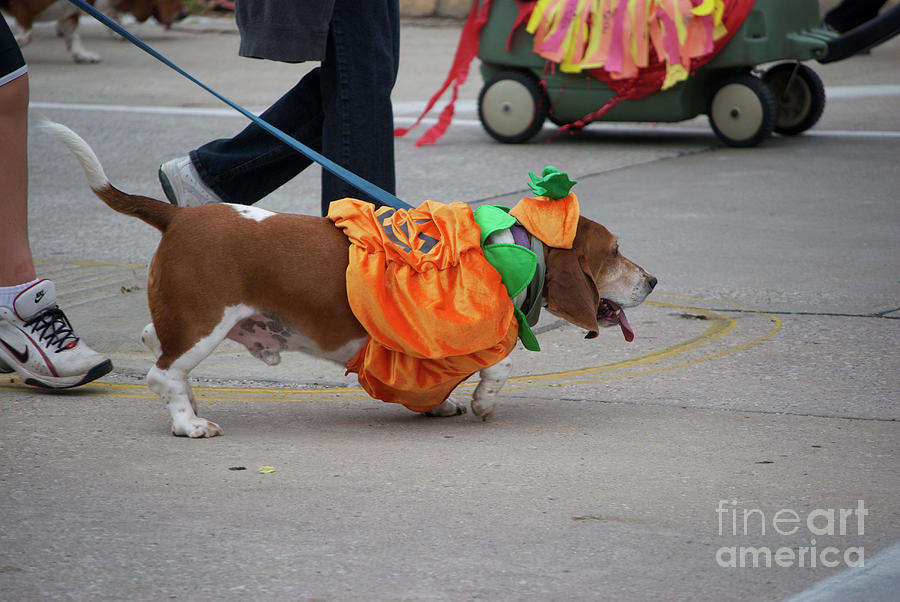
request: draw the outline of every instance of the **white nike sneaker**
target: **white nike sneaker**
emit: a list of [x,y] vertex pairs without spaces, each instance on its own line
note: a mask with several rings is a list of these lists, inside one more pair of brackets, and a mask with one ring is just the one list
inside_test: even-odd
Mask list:
[[161,165],[158,172],[159,180],[165,194],[170,203],[181,206],[194,206],[212,203],[219,203],[223,202],[219,196],[207,187],[193,165],[189,156],[169,160]]
[[68,320],[56,303],[56,289],[52,281],[43,279],[23,291],[16,297],[12,308],[0,307],[0,372],[16,372],[26,384],[53,389],[75,387],[94,380],[112,371],[111,361],[92,350],[75,335]]

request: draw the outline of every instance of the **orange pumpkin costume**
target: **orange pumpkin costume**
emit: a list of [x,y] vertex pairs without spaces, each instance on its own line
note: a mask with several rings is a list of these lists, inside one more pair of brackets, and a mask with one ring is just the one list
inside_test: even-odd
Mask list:
[[[416,412],[425,412],[439,406],[464,379],[506,357],[516,345],[522,313],[514,308],[500,272],[486,259],[480,229],[469,206],[463,203],[443,204],[427,200],[414,210],[377,208],[368,202],[348,198],[332,202],[327,216],[351,241],[346,279],[348,299],[354,314],[371,337],[347,366],[347,372],[357,372],[360,385],[374,398],[399,403]],[[577,201],[571,193],[553,211],[540,211],[549,199],[523,199],[518,216],[530,231],[534,228],[558,245],[571,246],[577,220]]]
[[428,201],[412,210],[381,208],[352,198],[332,202],[327,216],[351,239],[350,261],[347,273],[347,292],[352,310],[371,337],[347,367],[348,372],[357,372],[360,384],[372,397],[402,404],[414,411],[423,412],[435,408],[468,376],[503,359],[514,347],[518,330],[511,302],[498,272],[487,262],[481,249],[479,231],[469,206],[463,203],[444,204]]

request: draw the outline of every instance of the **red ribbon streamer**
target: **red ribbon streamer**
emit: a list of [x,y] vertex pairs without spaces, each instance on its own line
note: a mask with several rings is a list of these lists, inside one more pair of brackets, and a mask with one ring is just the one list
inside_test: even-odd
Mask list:
[[437,123],[418,139],[415,145],[434,144],[445,132],[449,126],[454,112],[454,104],[458,97],[458,89],[466,81],[472,60],[477,56],[479,43],[479,33],[488,19],[490,4],[490,0],[484,0],[479,9],[479,3],[475,1],[464,26],[450,71],[443,85],[431,98],[427,104],[425,109],[413,125],[408,128],[397,128],[394,132],[395,137],[401,137],[416,127],[431,110],[448,87],[453,86],[451,99],[442,111]]

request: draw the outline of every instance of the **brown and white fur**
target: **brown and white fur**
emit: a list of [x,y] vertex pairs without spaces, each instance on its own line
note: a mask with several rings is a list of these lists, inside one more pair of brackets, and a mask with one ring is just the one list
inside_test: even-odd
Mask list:
[[[100,55],[85,48],[82,42],[78,25],[81,12],[76,6],[65,0],[0,0],[0,8],[14,18],[14,37],[21,48],[27,45],[32,37],[32,27],[35,22],[56,21],[58,35],[63,38],[67,49],[75,63],[97,63],[103,59]],[[89,3],[117,22],[122,12],[131,12],[139,22],[144,22],[152,15],[167,29],[183,12],[180,0],[88,0]]]
[[[192,437],[209,437],[222,434],[221,427],[197,416],[187,375],[227,337],[243,343],[254,356],[269,364],[278,364],[281,351],[301,351],[345,365],[364,344],[368,336],[349,307],[345,282],[349,242],[345,235],[327,218],[271,212],[253,207],[226,204],[180,207],[150,198],[123,193],[111,185],[91,148],[70,129],[52,122],[47,125],[79,158],[92,191],[114,210],[141,219],[162,231],[162,238],[149,267],[148,298],[152,322],[144,329],[143,340],[158,358],[148,375],[148,386],[164,400],[171,414],[173,434]],[[598,327],[618,324],[612,313],[640,304],[656,285],[656,279],[619,253],[616,238],[600,225],[581,216],[572,250],[546,248],[544,303],[547,310],[588,331],[587,339],[597,336]],[[474,414],[485,419],[492,415],[497,396],[512,368],[508,358],[480,372],[481,380],[474,393],[471,405]],[[442,416],[461,414],[466,410],[448,399],[428,414]],[[609,301],[617,311],[611,313]]]

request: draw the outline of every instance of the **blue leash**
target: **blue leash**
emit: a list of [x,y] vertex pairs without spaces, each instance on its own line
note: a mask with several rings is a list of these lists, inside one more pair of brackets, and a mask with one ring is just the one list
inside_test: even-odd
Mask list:
[[155,58],[185,77],[237,111],[286,144],[361,191],[383,204],[396,209],[411,209],[412,206],[377,186],[333,162],[214,90],[192,76],[177,65],[105,15],[83,0],[70,0],[68,1]]

